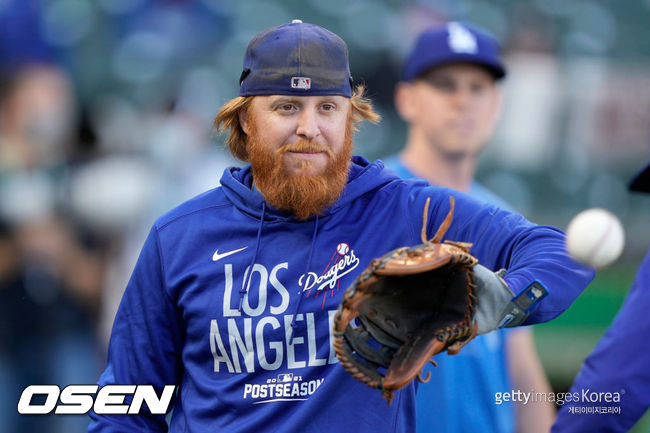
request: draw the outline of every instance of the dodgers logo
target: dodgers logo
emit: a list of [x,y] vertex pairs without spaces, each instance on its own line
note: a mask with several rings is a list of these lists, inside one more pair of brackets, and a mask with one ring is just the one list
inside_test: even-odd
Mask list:
[[301,288],[303,293],[308,291],[307,296],[309,296],[312,290],[316,291],[316,298],[321,291],[326,289],[333,290],[339,290],[339,282],[340,278],[354,270],[359,264],[359,260],[348,244],[343,242],[338,244],[329,262],[322,273],[319,275],[315,272],[309,272],[300,276],[298,283]]
[[478,45],[475,36],[466,28],[459,23],[455,22],[448,23],[448,43],[451,50],[458,53],[467,53],[474,54],[478,52]]

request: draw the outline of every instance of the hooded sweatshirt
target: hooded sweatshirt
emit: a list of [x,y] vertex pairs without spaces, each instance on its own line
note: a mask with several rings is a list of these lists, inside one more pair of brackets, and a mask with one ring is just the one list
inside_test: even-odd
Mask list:
[[[338,362],[333,348],[332,321],[345,290],[373,259],[399,247],[421,243],[424,202],[431,197],[426,230],[431,239],[450,209],[450,195],[455,197],[454,217],[445,239],[473,243],[472,254],[489,269],[507,268],[506,282],[516,294],[538,279],[550,292],[532,311],[526,323],[546,322],[565,310],[593,278],[595,272],[572,261],[565,253],[563,233],[555,228],[535,225],[520,216],[477,201],[466,194],[429,185],[422,181],[402,180],[380,162],[371,163],[355,156],[350,165],[347,185],[338,200],[321,215],[302,222],[270,206],[252,184],[251,167],[226,169],[221,179],[221,186],[191,199],[158,219],[149,233],[114,320],[106,369],[98,384],[153,384],[159,395],[164,385],[177,385],[170,425],[172,432],[358,432],[415,432],[415,383],[397,392],[390,407],[379,392],[354,379]],[[165,416],[149,414],[144,404],[139,415],[98,415],[91,412],[90,432],[136,431],[166,431]]]

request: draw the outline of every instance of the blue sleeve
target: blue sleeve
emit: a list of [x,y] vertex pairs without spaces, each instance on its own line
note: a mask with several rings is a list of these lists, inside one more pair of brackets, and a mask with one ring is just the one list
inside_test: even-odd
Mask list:
[[[179,314],[173,301],[165,289],[165,281],[158,234],[154,227],[148,236],[130,280],[126,288],[114,321],[109,347],[107,365],[98,382],[100,387],[109,384],[152,384],[159,396],[165,385],[174,385],[180,383],[181,363],[182,331]],[[141,415],[98,415],[91,411],[90,415],[92,419],[88,431],[93,433],[134,431],[143,432],[163,432],[168,430],[164,415],[153,415],[148,413],[146,404],[142,406]],[[131,402],[128,397],[124,403]]]
[[[644,259],[623,305],[610,327],[591,354],[586,359],[570,391],[571,395],[579,397],[562,406],[552,430],[553,433],[596,431],[621,432],[628,431],[637,422],[650,406],[650,349],[647,344],[650,333],[650,320],[648,314],[650,310],[650,250]],[[601,408],[605,406],[605,413],[582,413],[582,408]],[[611,393],[608,403],[604,393]]]
[[412,198],[412,210],[413,226],[418,227],[423,217],[422,210],[427,197],[431,197],[430,213],[427,230],[431,239],[449,211],[449,196],[453,195],[455,199],[455,208],[452,223],[444,239],[472,243],[471,252],[483,266],[495,271],[504,267],[507,271],[505,280],[514,293],[518,294],[536,280],[542,283],[550,293],[532,309],[524,324],[540,323],[551,320],[566,310],[595,276],[595,271],[578,263],[568,256],[565,245],[565,235],[561,230],[549,226],[537,225],[528,221],[522,216],[479,201],[467,194],[444,188],[430,187],[428,188],[414,188]]

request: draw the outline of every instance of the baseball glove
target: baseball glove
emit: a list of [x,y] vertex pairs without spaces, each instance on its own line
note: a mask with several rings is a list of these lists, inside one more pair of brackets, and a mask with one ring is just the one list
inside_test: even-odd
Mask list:
[[345,292],[334,319],[334,348],[341,365],[351,374],[365,384],[382,391],[382,396],[391,404],[394,391],[406,386],[416,377],[423,383],[429,380],[420,376],[427,362],[437,365],[431,358],[442,351],[455,354],[477,334],[474,316],[476,307],[474,266],[479,262],[468,252],[471,244],[451,241],[440,242],[451,223],[455,200],[450,196],[450,211],[432,240],[426,241],[426,223],[430,199],[425,203],[422,231],[423,244],[396,249],[373,261]]

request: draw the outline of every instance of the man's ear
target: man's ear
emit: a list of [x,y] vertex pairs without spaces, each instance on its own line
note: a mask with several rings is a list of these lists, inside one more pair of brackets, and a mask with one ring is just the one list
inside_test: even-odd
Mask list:
[[243,108],[238,112],[239,122],[242,129],[246,135],[249,135],[250,124],[249,121],[248,109],[247,108]]
[[397,83],[394,94],[394,101],[396,110],[402,119],[407,123],[411,123],[414,115],[414,111],[416,108],[413,103],[413,84],[409,82],[402,82]]

